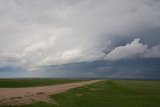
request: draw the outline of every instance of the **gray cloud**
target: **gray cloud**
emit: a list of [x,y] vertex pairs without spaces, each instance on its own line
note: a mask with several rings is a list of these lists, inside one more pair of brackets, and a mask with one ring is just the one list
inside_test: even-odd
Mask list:
[[[66,0],[59,1],[49,0],[33,0],[35,1],[27,0],[1,0],[0,7],[0,12],[1,16],[0,21],[0,66],[14,66],[21,67],[28,70],[33,70],[37,69],[42,66],[63,64],[75,62],[86,62],[98,60],[102,59],[104,55],[104,51],[109,51],[114,48],[116,43],[112,42],[112,38],[130,37],[136,33],[148,29],[160,27],[160,2],[155,0],[121,0],[123,1],[115,0]],[[147,49],[148,50],[147,46],[140,44],[135,39],[135,43],[139,49],[132,53],[126,51],[127,57],[136,56],[140,54],[145,53],[144,57],[157,57],[159,54],[158,46],[152,48],[147,54],[143,51]],[[108,58],[106,55],[106,59],[112,59],[110,54],[108,54]],[[115,52],[120,48],[115,48],[111,53]],[[116,56],[116,58],[121,59],[121,57]]]
[[148,51],[143,55],[143,57],[150,58],[160,58],[160,45],[156,46],[155,46],[150,49],[146,50]]

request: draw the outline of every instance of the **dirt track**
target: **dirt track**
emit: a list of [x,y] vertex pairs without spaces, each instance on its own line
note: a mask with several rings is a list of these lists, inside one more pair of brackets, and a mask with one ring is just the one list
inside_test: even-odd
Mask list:
[[81,82],[75,83],[70,83],[57,85],[47,86],[34,87],[24,88],[0,88],[0,105],[16,105],[29,104],[34,102],[37,101],[51,102],[53,103],[52,99],[48,96],[50,95],[57,94],[57,93],[61,93],[74,88],[79,87],[86,85],[87,85],[101,81],[99,80],[92,80],[90,81]]

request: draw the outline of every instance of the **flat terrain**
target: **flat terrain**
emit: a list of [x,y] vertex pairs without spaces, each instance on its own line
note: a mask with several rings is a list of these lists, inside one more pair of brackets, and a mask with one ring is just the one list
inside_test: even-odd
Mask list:
[[29,104],[35,102],[42,101],[47,102],[51,102],[52,100],[49,96],[53,94],[61,93],[73,88],[80,87],[82,86],[91,84],[100,81],[98,80],[92,80],[88,81],[73,83],[69,83],[57,85],[47,86],[34,87],[24,88],[0,88],[0,105],[18,105]]
[[43,86],[53,85],[60,84],[68,83],[77,82],[83,81],[85,80],[77,79],[51,79],[45,78],[47,79],[35,78],[27,78],[29,79],[25,78],[27,79],[23,78],[19,78],[21,79],[0,79],[0,87],[10,88],[15,87],[13,88],[24,87],[28,87]]
[[[82,87],[76,88],[66,91],[62,93],[54,94],[50,96],[50,101],[48,102],[40,101],[42,102],[35,102],[31,104],[23,105],[19,106],[22,107],[160,107],[160,81],[142,81],[122,80],[107,80],[105,81],[100,81],[93,84],[87,85]],[[42,93],[38,93],[39,95],[44,94]],[[18,106],[14,106],[12,107],[16,107]],[[3,106],[6,107],[8,106]]]

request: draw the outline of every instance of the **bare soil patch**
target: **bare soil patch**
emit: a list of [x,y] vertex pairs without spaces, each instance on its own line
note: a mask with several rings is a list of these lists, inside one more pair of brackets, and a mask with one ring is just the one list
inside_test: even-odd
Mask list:
[[19,105],[28,104],[39,101],[49,102],[53,102],[51,98],[48,96],[55,94],[65,92],[68,90],[78,87],[85,86],[83,85],[87,85],[101,81],[99,80],[92,80],[90,81],[81,82],[75,83],[70,83],[57,85],[49,86],[32,87],[24,88],[0,88],[0,105]]

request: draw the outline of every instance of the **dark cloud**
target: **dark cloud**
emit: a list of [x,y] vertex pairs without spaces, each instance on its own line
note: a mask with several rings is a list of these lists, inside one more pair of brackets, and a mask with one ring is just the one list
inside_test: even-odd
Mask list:
[[140,79],[138,78],[145,79],[159,79],[160,75],[159,69],[160,69],[159,63],[160,65],[160,59],[155,59],[151,58],[153,59],[142,59],[130,60],[112,61],[98,61],[83,63],[85,62],[74,63],[62,65],[47,66],[42,69],[38,71],[31,72],[27,72],[19,69],[17,70],[13,68],[1,68],[0,71],[0,77],[43,77],[67,77],[74,77],[83,78],[87,77],[100,78],[135,78]]

